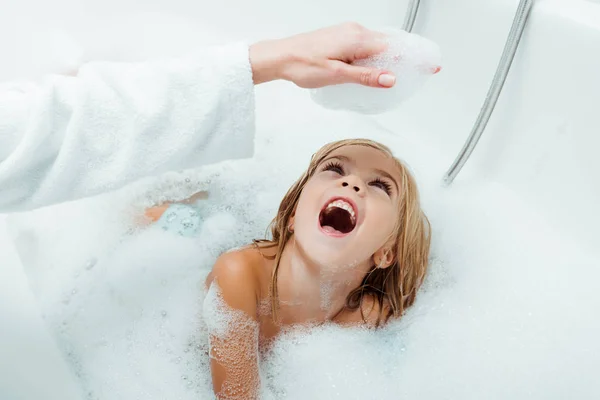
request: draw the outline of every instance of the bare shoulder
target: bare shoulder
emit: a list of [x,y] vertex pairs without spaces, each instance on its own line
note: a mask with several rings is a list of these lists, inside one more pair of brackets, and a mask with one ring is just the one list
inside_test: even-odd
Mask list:
[[232,306],[238,305],[249,311],[248,306],[255,303],[259,297],[261,289],[260,276],[261,257],[259,252],[251,247],[247,247],[227,252],[218,257],[211,271],[206,278],[205,285],[208,289],[215,281],[225,301]]
[[216,279],[221,280],[225,278],[236,282],[241,281],[253,281],[256,277],[257,268],[260,261],[258,257],[259,253],[251,248],[248,247],[229,251],[218,257],[213,267],[206,280],[206,285],[209,286],[212,281]]

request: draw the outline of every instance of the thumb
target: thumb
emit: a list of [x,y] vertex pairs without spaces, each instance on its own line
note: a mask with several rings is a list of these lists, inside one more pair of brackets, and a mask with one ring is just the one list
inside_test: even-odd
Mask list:
[[343,64],[340,68],[340,79],[345,83],[356,83],[365,86],[383,88],[388,88],[393,87],[396,82],[395,76],[391,73],[373,68],[349,65],[350,64],[341,63]]

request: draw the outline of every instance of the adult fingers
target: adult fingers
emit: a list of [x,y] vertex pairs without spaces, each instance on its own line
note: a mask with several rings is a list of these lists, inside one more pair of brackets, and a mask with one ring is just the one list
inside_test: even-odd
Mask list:
[[336,76],[340,83],[353,83],[371,87],[388,88],[393,87],[396,82],[396,79],[394,75],[388,72],[379,69],[352,65],[340,62],[335,66],[336,70]]

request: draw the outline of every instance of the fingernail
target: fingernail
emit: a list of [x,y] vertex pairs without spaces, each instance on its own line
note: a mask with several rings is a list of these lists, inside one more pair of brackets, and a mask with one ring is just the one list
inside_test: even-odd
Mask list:
[[395,76],[388,74],[384,74],[379,75],[378,81],[379,85],[386,87],[391,87],[395,84],[396,80]]

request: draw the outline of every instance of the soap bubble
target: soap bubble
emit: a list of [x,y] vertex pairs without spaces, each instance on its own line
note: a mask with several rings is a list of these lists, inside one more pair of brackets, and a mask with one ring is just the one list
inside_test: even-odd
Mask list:
[[388,47],[386,51],[375,56],[354,62],[353,65],[371,67],[391,72],[396,76],[396,84],[391,88],[374,88],[351,83],[337,85],[311,90],[311,97],[317,103],[326,108],[333,109],[343,109],[368,114],[376,114],[391,110],[409,98],[422,87],[429,77],[439,71],[441,63],[441,52],[437,44],[421,36],[392,28],[381,29],[387,36]]

